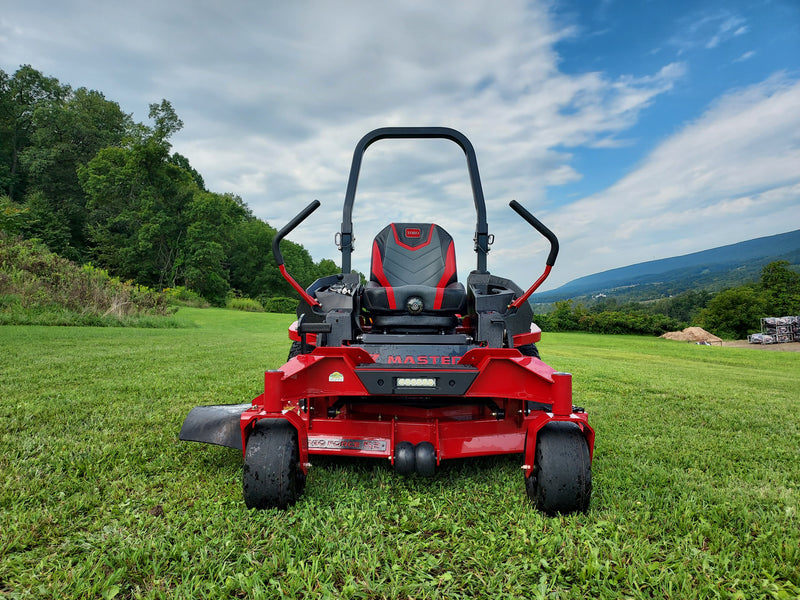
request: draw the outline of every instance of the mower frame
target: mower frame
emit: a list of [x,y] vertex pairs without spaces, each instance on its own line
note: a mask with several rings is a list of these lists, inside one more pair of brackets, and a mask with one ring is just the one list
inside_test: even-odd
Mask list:
[[[288,361],[278,369],[264,372],[264,391],[248,405],[197,407],[186,418],[179,438],[240,448],[244,456],[243,486],[246,505],[256,508],[286,508],[300,497],[313,455],[387,458],[399,474],[431,475],[444,459],[522,453],[525,490],[537,508],[549,514],[587,511],[591,492],[591,466],[595,435],[584,409],[573,405],[571,374],[555,370],[540,360],[534,344],[542,337],[527,300],[551,272],[559,250],[557,237],[515,200],[509,206],[551,243],[543,274],[525,291],[509,280],[488,273],[487,258],[490,242],[484,197],[474,148],[465,135],[451,128],[435,128],[381,128],[368,133],[356,145],[345,196],[341,229],[336,238],[342,254],[342,273],[320,279],[305,289],[288,274],[279,245],[283,239],[321,205],[314,200],[276,234],[271,247],[280,271],[301,297],[297,319],[288,332],[293,344]],[[362,288],[358,274],[352,271],[353,231],[352,214],[363,154],[370,145],[383,139],[427,139],[432,137],[454,141],[465,153],[476,214],[474,245],[478,267],[469,274],[466,287],[467,309],[450,330],[413,330],[422,320],[398,315],[412,330],[379,328],[361,302]]]

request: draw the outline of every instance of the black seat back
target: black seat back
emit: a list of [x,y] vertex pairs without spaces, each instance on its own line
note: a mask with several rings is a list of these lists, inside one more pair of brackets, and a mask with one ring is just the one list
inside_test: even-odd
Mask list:
[[441,331],[451,330],[457,325],[457,315],[463,312],[466,307],[466,290],[457,280],[455,249],[451,236],[442,228],[434,224],[410,223],[393,223],[384,228],[373,241],[370,279],[365,286],[363,296],[363,306],[372,315],[373,325],[383,330],[396,332],[430,330]]
[[434,224],[408,223],[392,223],[383,229],[376,237],[373,243],[370,280],[383,287],[392,288],[408,285],[420,285],[435,288],[444,288],[457,281],[457,274],[454,244],[450,235],[442,228]]

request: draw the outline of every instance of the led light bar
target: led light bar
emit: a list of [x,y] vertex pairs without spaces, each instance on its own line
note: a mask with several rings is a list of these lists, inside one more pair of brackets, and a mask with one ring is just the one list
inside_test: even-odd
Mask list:
[[397,387],[431,388],[435,388],[437,383],[437,378],[427,377],[399,377],[395,379]]

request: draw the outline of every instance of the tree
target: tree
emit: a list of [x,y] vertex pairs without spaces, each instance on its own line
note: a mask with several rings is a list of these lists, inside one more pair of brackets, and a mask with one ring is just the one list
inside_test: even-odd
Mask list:
[[28,210],[13,202],[8,196],[0,195],[0,231],[12,236],[16,235],[20,232],[24,222],[24,219]]
[[199,293],[213,304],[224,305],[229,288],[230,275],[227,266],[227,259],[233,242],[234,226],[246,217],[247,213],[239,199],[233,196],[216,194],[197,190],[186,212],[187,228],[184,257],[184,272],[185,285]]
[[[171,139],[184,125],[167,99],[149,106],[150,125],[137,123],[100,92],[80,88],[75,91],[25,64],[11,76],[0,70],[0,228],[5,232],[39,238],[58,254],[80,262],[90,260],[120,277],[155,287],[186,285],[216,304],[223,303],[231,285],[253,297],[292,295],[293,291],[280,275],[270,250],[276,230],[256,218],[240,197],[209,193],[201,176],[185,156],[171,152]],[[285,240],[283,246],[287,267],[304,287],[317,278],[339,271],[330,259],[316,265],[304,247]]]
[[168,100],[162,99],[161,103],[151,103],[149,106],[149,118],[154,121],[155,126],[152,130],[152,139],[168,148],[169,146],[168,141],[172,136],[183,128],[183,123]]
[[86,197],[78,179],[77,168],[88,163],[102,148],[120,145],[129,127],[130,117],[122,112],[117,103],[106,100],[101,93],[81,88],[72,93],[62,102],[50,102],[37,107],[33,116],[34,130],[30,137],[30,145],[21,152],[20,161],[27,175],[26,205],[31,209],[31,217],[26,228],[26,235],[44,239],[52,251],[74,260],[86,259],[87,253],[86,226]]
[[201,174],[192,167],[188,159],[184,156],[178,153],[174,153],[169,157],[169,162],[174,165],[177,166],[191,174],[195,182],[200,190],[206,191],[205,183]]
[[10,77],[0,69],[0,187],[13,201],[21,202],[25,189],[25,179],[20,163],[20,157],[23,151],[31,142],[31,137],[34,130],[34,114],[37,108],[53,102],[62,102],[70,92],[69,86],[63,86],[54,78],[46,77],[29,65],[23,65]]
[[230,283],[233,288],[252,298],[288,295],[291,289],[285,284],[272,254],[271,245],[277,230],[261,220],[251,217],[237,224],[234,228],[229,258],[230,266]]
[[143,126],[136,128],[126,147],[109,147],[102,150],[84,167],[79,167],[78,174],[83,189],[87,196],[88,228],[93,258],[118,276],[133,279],[147,285],[160,287],[175,286],[182,276],[180,268],[185,260],[183,255],[187,225],[186,210],[198,189],[192,175],[168,161],[170,145],[169,136],[178,130],[182,124],[167,100],[151,105],[151,116],[157,121],[154,129]]
[[317,271],[316,278],[320,278],[340,273],[341,270],[332,259],[322,259],[319,263],[317,267]]
[[555,308],[550,315],[549,321],[549,325],[555,329],[563,331],[577,330],[581,329],[579,321],[588,314],[581,303],[573,307],[573,301],[571,300],[557,301],[555,304]]
[[745,338],[749,334],[759,330],[760,318],[764,316],[767,304],[764,294],[754,286],[741,286],[721,292],[708,302],[707,307],[701,311],[697,319],[699,325],[709,331],[721,337],[737,339]]
[[197,243],[187,250],[184,274],[187,286],[201,295],[211,303],[217,306],[224,306],[227,292],[230,288],[227,278],[227,272],[224,268],[225,254],[221,244],[217,242],[205,240]]
[[783,316],[800,314],[800,274],[789,269],[790,263],[784,260],[771,262],[762,268],[760,281],[764,290],[767,304],[767,310],[771,316]]

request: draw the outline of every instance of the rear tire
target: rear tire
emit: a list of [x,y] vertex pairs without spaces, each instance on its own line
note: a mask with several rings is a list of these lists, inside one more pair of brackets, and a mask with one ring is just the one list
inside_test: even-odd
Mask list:
[[273,508],[284,509],[294,504],[304,489],[306,477],[299,464],[299,450],[297,432],[291,424],[282,420],[262,420],[257,423],[247,438],[243,470],[243,494],[245,503],[248,508],[264,509]]
[[293,341],[291,345],[289,353],[288,352],[287,362],[293,358],[301,354],[301,343],[297,341]]
[[536,436],[535,460],[532,474],[525,479],[526,491],[528,496],[539,510],[549,515],[564,514],[588,511],[592,488],[590,455],[587,441],[577,424],[568,422],[551,422],[541,429]]
[[533,343],[527,344],[517,347],[517,348],[523,356],[527,356],[536,358],[540,358],[539,352],[537,346]]

